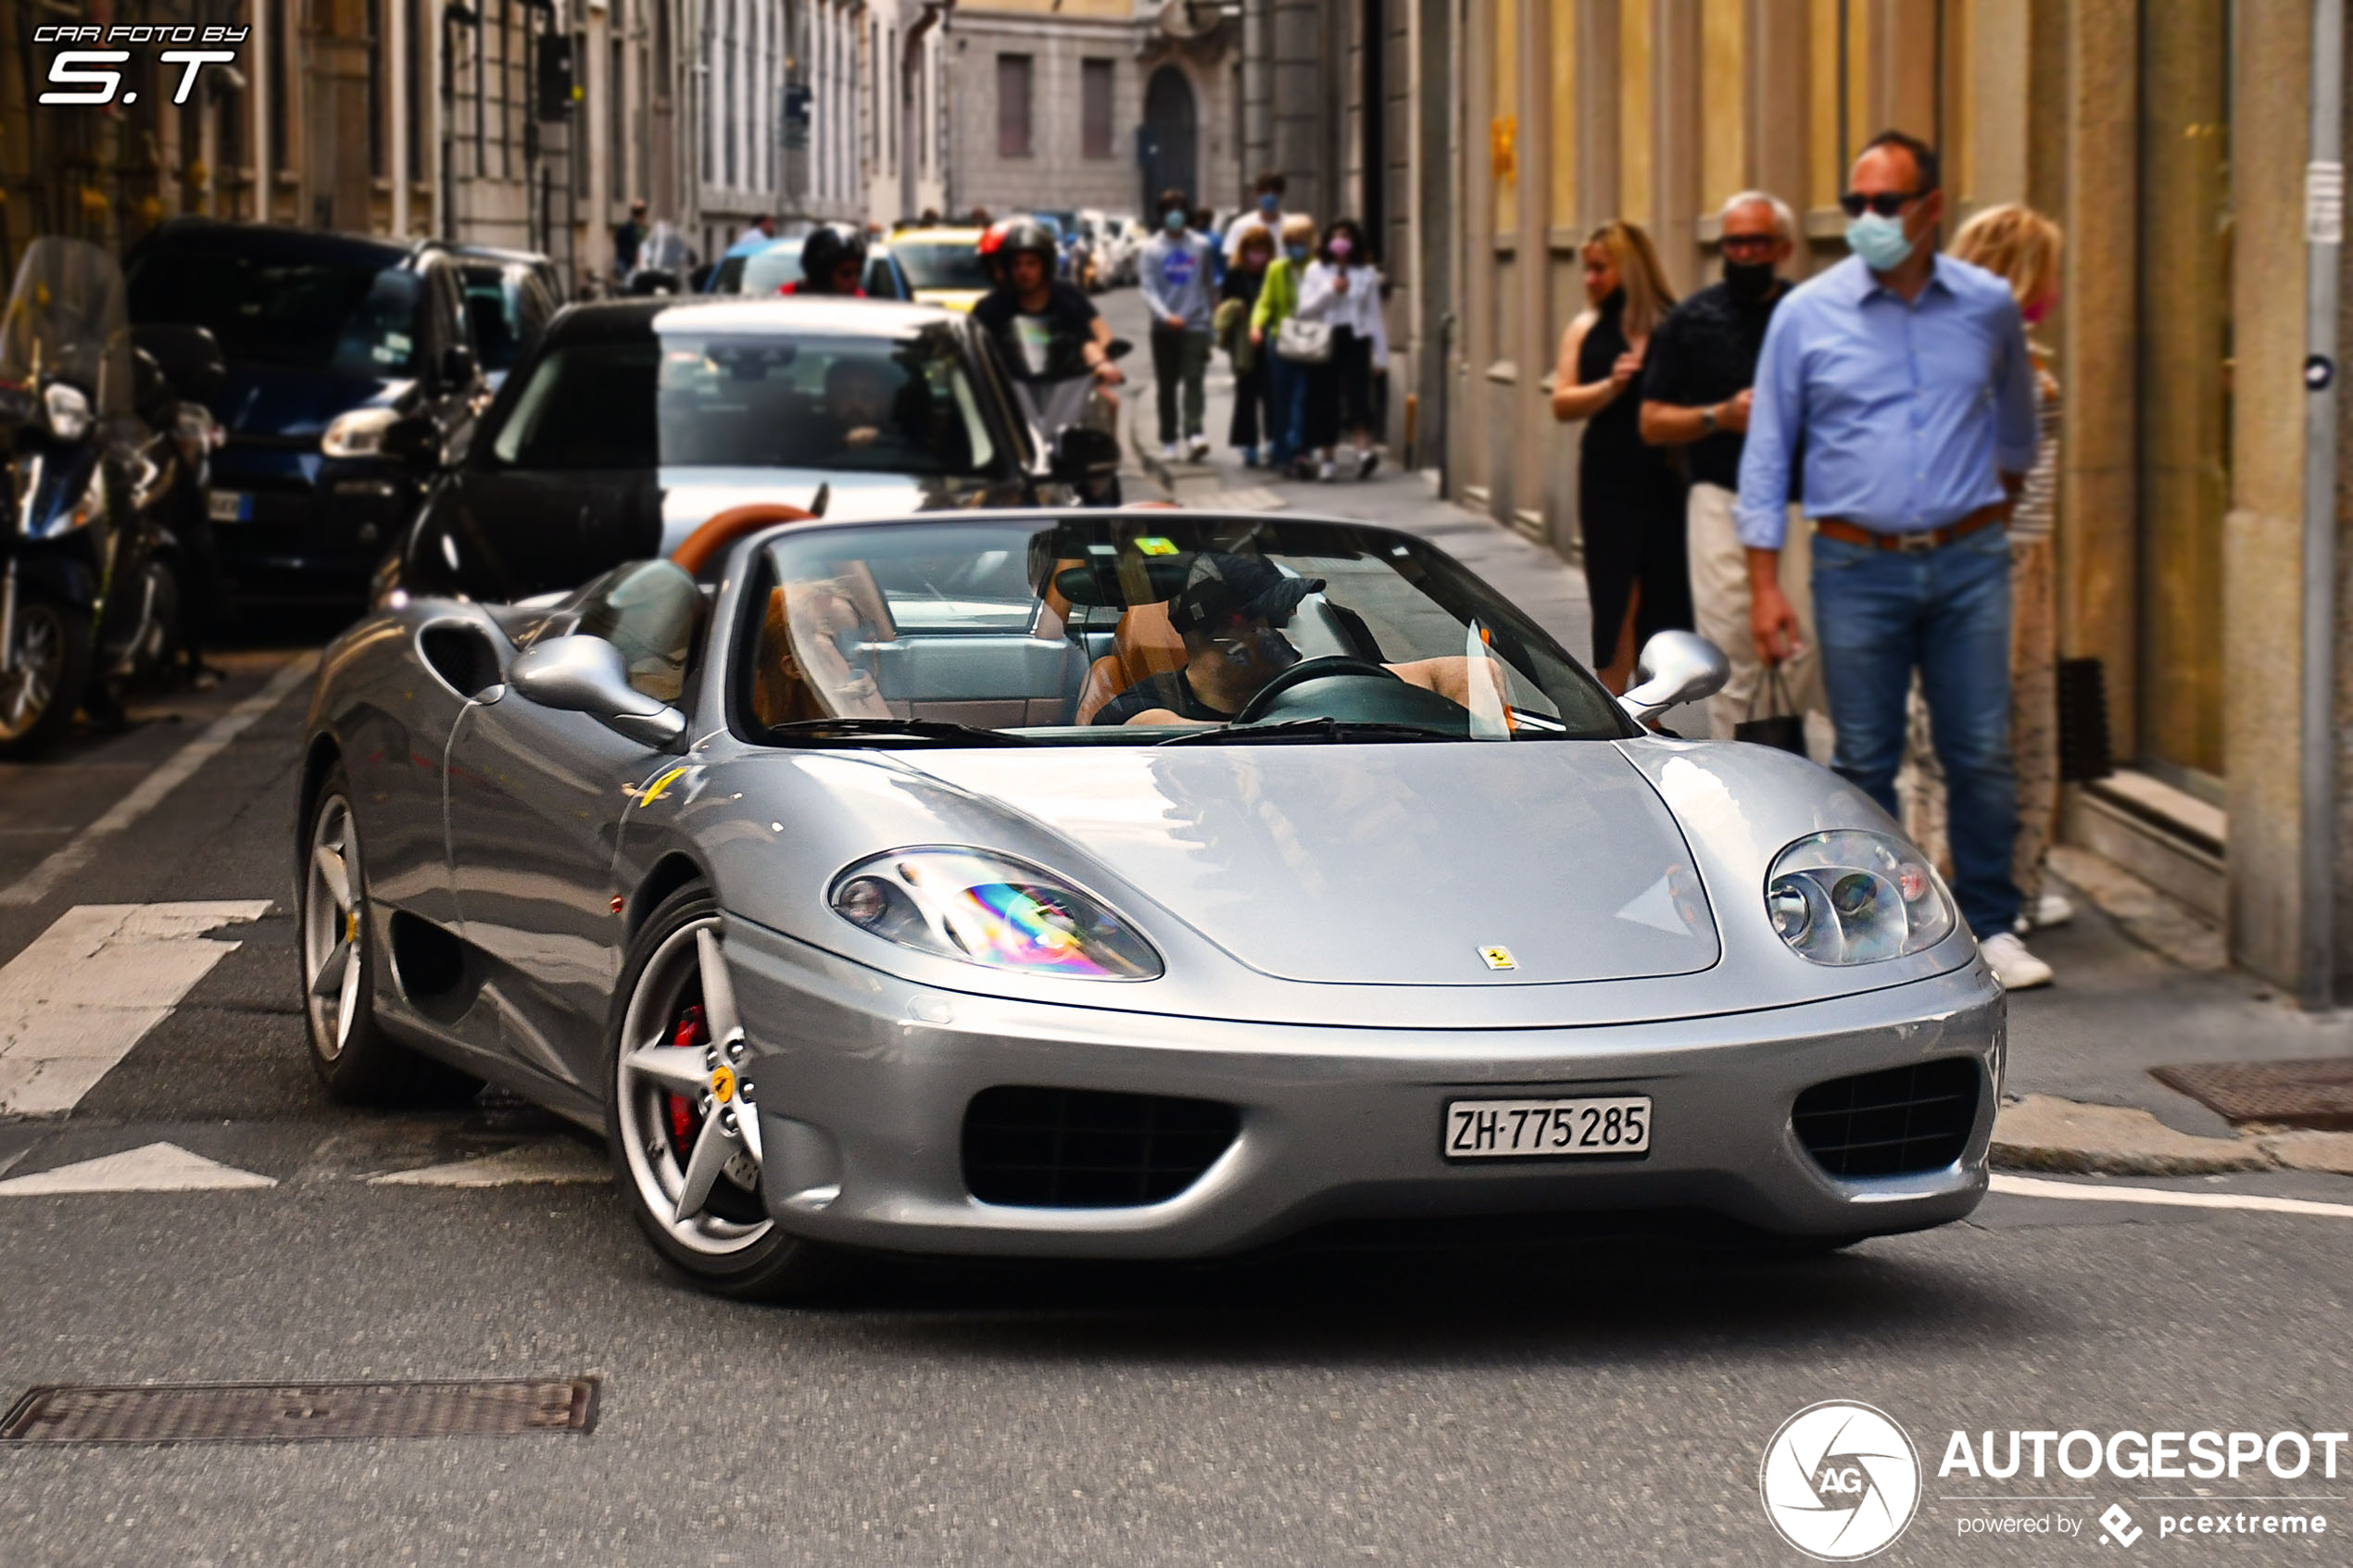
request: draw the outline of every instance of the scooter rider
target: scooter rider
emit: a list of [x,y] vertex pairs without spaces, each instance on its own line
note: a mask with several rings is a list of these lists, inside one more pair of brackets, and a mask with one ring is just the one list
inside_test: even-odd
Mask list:
[[1091,372],[1104,387],[1119,385],[1126,380],[1109,353],[1113,331],[1082,290],[1054,278],[1057,245],[1051,232],[1032,220],[1013,220],[988,249],[1000,282],[974,308],[973,319],[997,337],[1009,369],[1018,380],[1058,381]]
[[867,242],[862,232],[847,233],[829,224],[820,226],[806,239],[800,257],[802,279],[780,286],[780,293],[792,295],[826,295],[849,297],[864,297],[862,282],[868,257]]

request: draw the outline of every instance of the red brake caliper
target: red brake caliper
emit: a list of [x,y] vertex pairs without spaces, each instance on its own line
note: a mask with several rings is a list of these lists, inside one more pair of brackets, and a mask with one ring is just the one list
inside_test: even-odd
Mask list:
[[[699,1048],[707,1043],[708,1034],[701,1005],[694,1004],[683,1010],[673,1029],[672,1046],[683,1048]],[[686,1098],[672,1094],[668,1098],[669,1115],[674,1140],[682,1150],[689,1144],[697,1119],[694,1107]]]

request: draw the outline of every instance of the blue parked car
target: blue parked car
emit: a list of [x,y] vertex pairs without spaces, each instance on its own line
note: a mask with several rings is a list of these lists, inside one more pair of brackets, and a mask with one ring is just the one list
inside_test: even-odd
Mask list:
[[206,400],[227,438],[212,460],[210,507],[225,579],[239,600],[363,601],[372,571],[415,510],[445,454],[463,449],[486,387],[468,320],[460,259],[436,242],[410,244],[285,228],[191,220],[169,223],[135,248],[127,264],[129,307],[133,323],[178,322],[207,327],[220,344],[228,374]]

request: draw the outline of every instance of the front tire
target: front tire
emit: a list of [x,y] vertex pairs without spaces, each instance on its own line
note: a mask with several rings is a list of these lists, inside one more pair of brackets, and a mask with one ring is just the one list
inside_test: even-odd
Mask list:
[[94,654],[94,629],[91,612],[20,582],[15,608],[12,658],[7,671],[0,675],[0,760],[31,760],[45,753],[66,734],[77,708],[90,686]]
[[333,1098],[353,1105],[409,1104],[461,1099],[480,1091],[481,1080],[413,1051],[386,1035],[374,1015],[374,936],[369,918],[364,866],[348,783],[339,763],[326,775],[306,823],[297,918],[306,1021],[311,1063]]
[[631,945],[608,1031],[607,1128],[612,1161],[634,1218],[663,1260],[706,1291],[740,1299],[774,1299],[808,1294],[838,1275],[840,1254],[781,1230],[766,1211],[760,1178],[762,1152],[753,1085],[736,1075],[749,1065],[723,947],[718,905],[708,887],[696,883],[677,891],[658,907]]

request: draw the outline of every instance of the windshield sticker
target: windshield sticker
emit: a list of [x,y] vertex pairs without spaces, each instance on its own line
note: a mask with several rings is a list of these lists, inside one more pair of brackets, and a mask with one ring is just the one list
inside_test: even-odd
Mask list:
[[1174,556],[1178,553],[1178,546],[1172,541],[1164,537],[1146,536],[1136,539],[1135,546],[1139,552],[1147,556],[1157,557]]
[[384,335],[384,345],[396,354],[403,354],[409,352],[412,346],[412,340],[409,335],[396,332],[387,332]]

